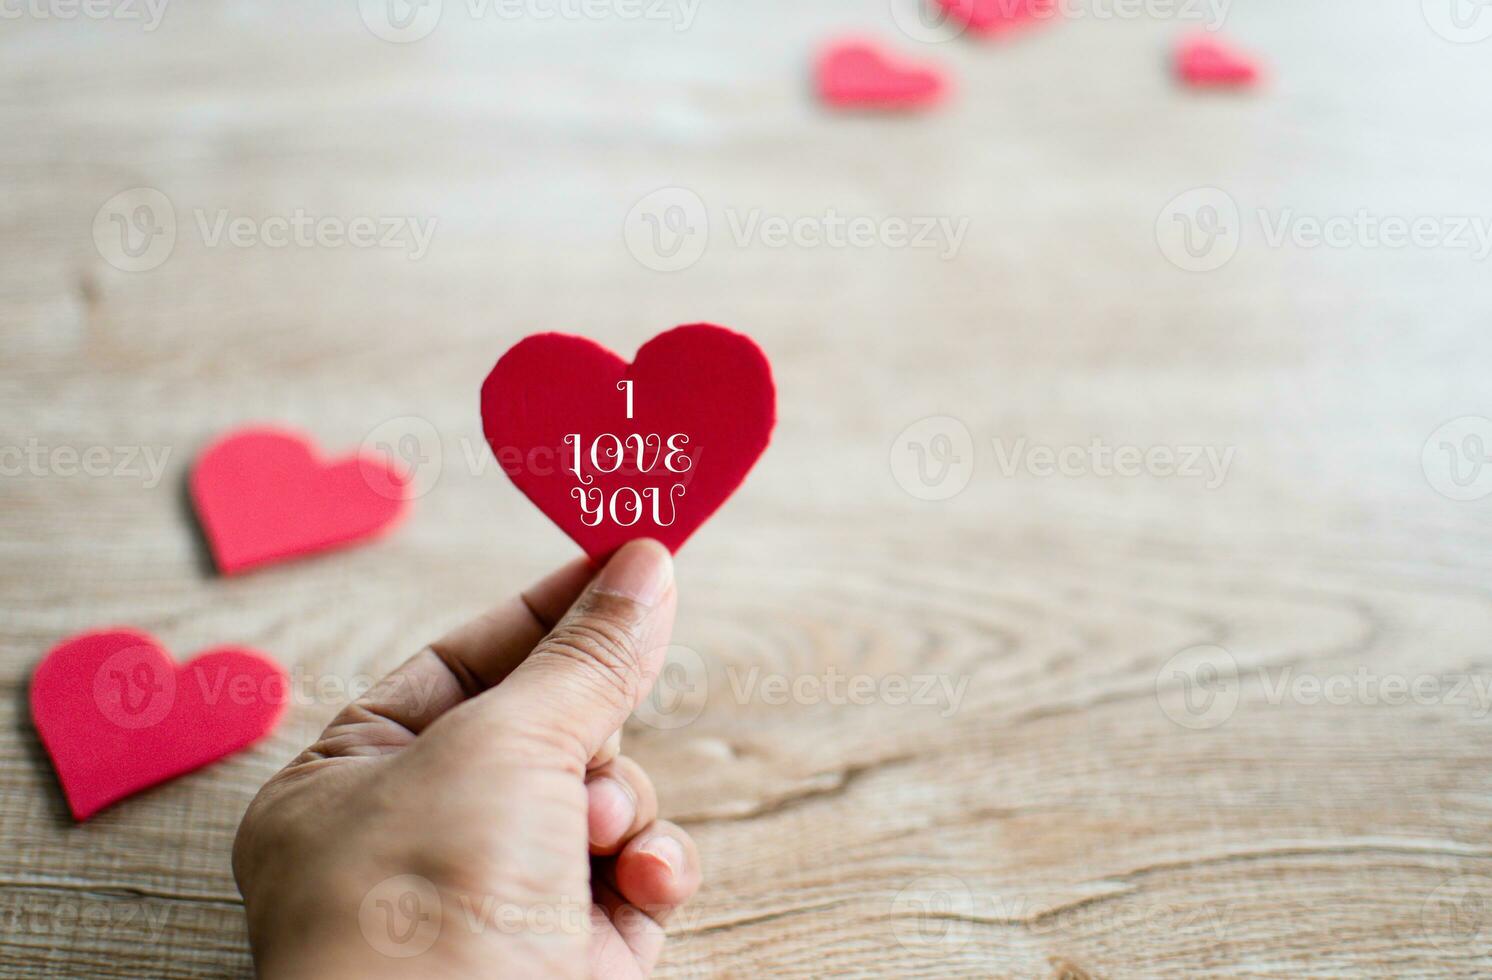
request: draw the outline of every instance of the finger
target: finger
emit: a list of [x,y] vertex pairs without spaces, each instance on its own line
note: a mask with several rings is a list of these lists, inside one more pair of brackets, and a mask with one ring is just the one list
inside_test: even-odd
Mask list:
[[587,763],[587,770],[593,770],[598,769],[617,757],[620,753],[622,736],[622,731],[619,729],[612,733]]
[[364,754],[401,746],[458,703],[500,682],[533,648],[564,614],[594,572],[584,558],[568,563],[523,592],[448,634],[398,667],[335,718],[316,745],[321,754]]
[[659,670],[672,625],[676,600],[671,555],[659,542],[638,539],[620,548],[560,621],[503,683],[471,705],[489,722],[499,722],[529,738],[531,750],[553,749],[555,763],[579,771],[634,710]]
[[590,953],[591,976],[605,980],[648,976],[656,964],[665,941],[665,932],[656,920],[627,903],[610,885],[598,881],[593,887],[592,943]]
[[658,808],[656,792],[651,780],[639,764],[625,756],[620,756],[605,766],[588,774],[587,781],[589,842],[591,855],[613,855],[631,838],[656,819]]
[[606,875],[624,899],[662,922],[673,909],[693,896],[702,881],[697,849],[689,834],[669,821],[657,821],[632,838],[615,859]]

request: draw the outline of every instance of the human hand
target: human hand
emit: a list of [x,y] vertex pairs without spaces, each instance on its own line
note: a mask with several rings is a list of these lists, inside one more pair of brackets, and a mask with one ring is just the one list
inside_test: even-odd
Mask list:
[[657,542],[637,541],[622,547],[598,575],[580,559],[420,652],[339,714],[316,742],[264,786],[243,817],[234,846],[233,867],[244,900],[257,969],[263,978],[587,976],[629,978],[648,976],[663,946],[662,918],[696,891],[701,877],[695,845],[683,829],[658,819],[655,790],[642,767],[619,753],[621,725],[652,685],[668,642],[676,604],[670,555]]

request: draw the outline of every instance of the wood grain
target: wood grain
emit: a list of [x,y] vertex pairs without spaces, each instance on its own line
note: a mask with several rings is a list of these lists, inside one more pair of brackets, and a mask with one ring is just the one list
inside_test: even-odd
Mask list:
[[[121,20],[6,19],[0,38],[0,449],[40,451],[45,463],[0,477],[0,974],[18,977],[244,976],[250,970],[227,850],[247,800],[336,711],[336,699],[308,694],[269,743],[72,827],[24,709],[27,672],[53,642],[88,626],[131,622],[185,655],[218,642],[248,643],[278,656],[304,684],[368,677],[574,551],[503,479],[481,445],[475,393],[494,357],[527,332],[573,329],[628,353],[661,328],[705,318],[752,333],[774,358],[782,419],[773,447],[741,492],[680,555],[682,659],[665,712],[629,726],[629,750],[654,773],[666,811],[698,836],[708,884],[675,924],[660,976],[1471,977],[1492,973],[1492,775],[1486,763],[1492,622],[1492,498],[1456,503],[1431,488],[1420,450],[1446,420],[1489,415],[1492,281],[1472,248],[1270,247],[1254,214],[1492,217],[1492,146],[1478,126],[1492,73],[1487,44],[1450,45],[1428,29],[1417,4],[1238,2],[1226,30],[1270,62],[1270,84],[1253,97],[1200,97],[1173,89],[1162,62],[1178,22],[1076,16],[1015,43],[915,45],[869,0],[702,2],[687,31],[659,21],[474,18],[451,1],[431,36],[405,45],[375,39],[352,4],[203,2],[170,7],[155,32]],[[411,521],[379,545],[225,582],[208,574],[181,488],[192,454],[225,426],[264,418],[304,427],[330,448],[423,434],[422,490]],[[830,118],[806,98],[806,58],[820,40],[844,29],[877,34],[956,73],[960,97],[946,111],[916,118]],[[413,262],[403,250],[209,245],[195,214],[266,218],[299,210],[322,216],[436,219],[429,253]],[[732,237],[744,215],[819,216],[968,218],[959,250],[777,247]],[[1227,478],[1005,475],[1000,459],[1025,445],[1231,448]],[[1156,219],[1177,194],[1208,185],[1228,191],[1246,221],[1237,256],[1213,273],[1182,272],[1157,247]],[[662,186],[688,187],[708,205],[709,247],[691,268],[657,273],[629,254],[623,228],[633,203]],[[178,242],[159,268],[125,273],[106,261],[90,232],[96,212],[118,191],[144,185],[174,203]],[[897,434],[928,416],[952,416],[973,440],[973,478],[952,500],[921,500],[895,479]],[[1199,729],[1167,664],[1198,644],[1222,647],[1238,669],[1237,708]],[[861,676],[883,693],[864,704],[764,696],[767,675],[803,684]],[[56,448],[155,454],[161,474],[68,475]],[[905,704],[878,685],[902,677],[963,685],[958,703]],[[1362,677],[1439,685],[1400,704]],[[1312,697],[1311,682],[1345,685],[1346,698]]]

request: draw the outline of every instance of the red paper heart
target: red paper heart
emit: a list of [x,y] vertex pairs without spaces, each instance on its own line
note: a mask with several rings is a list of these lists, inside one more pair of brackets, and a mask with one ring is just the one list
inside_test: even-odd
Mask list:
[[1034,26],[1053,17],[1056,12],[1055,0],[937,0],[952,19],[978,34],[995,37]]
[[[675,552],[734,492],[766,447],[775,423],[775,390],[767,358],[750,338],[713,325],[697,324],[666,331],[644,344],[631,364],[587,338],[551,333],[530,336],[500,357],[481,388],[481,411],[485,436],[495,456],[517,487],[594,559],[600,560],[631,539],[651,536]],[[628,419],[629,393],[634,412]]]
[[820,96],[827,104],[842,107],[883,108],[910,108],[934,104],[942,98],[948,86],[943,74],[935,68],[906,63],[883,51],[870,42],[848,41],[834,44],[823,51],[816,66]]
[[218,569],[229,576],[255,567],[351,545],[387,530],[404,514],[406,479],[381,456],[359,453],[328,462],[319,460],[310,440],[301,434],[272,428],[249,428],[227,434],[201,454],[190,477],[191,494]]
[[1261,73],[1259,67],[1250,57],[1225,45],[1217,39],[1205,36],[1193,36],[1183,40],[1177,48],[1176,62],[1178,75],[1188,85],[1199,87],[1246,87],[1256,83]]
[[154,638],[132,629],[90,632],[68,639],[50,651],[34,671],[30,691],[31,717],[56,770],[75,820],[81,821],[122,798],[215,761],[271,733],[288,699],[287,675],[276,663],[251,650],[224,647],[208,651],[178,668]]

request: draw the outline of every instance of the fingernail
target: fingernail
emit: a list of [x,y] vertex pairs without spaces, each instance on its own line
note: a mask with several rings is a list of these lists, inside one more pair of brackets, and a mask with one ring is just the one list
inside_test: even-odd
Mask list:
[[599,777],[587,783],[588,803],[588,831],[591,844],[599,846],[610,846],[615,844],[630,827],[636,815],[636,802],[629,788],[611,777]]
[[639,846],[639,851],[655,858],[663,863],[674,877],[678,876],[683,868],[686,860],[682,845],[673,837],[665,835],[657,835]]
[[630,542],[617,551],[602,570],[593,586],[595,591],[629,598],[647,607],[655,606],[662,600],[673,580],[672,558],[666,547],[648,538]]

